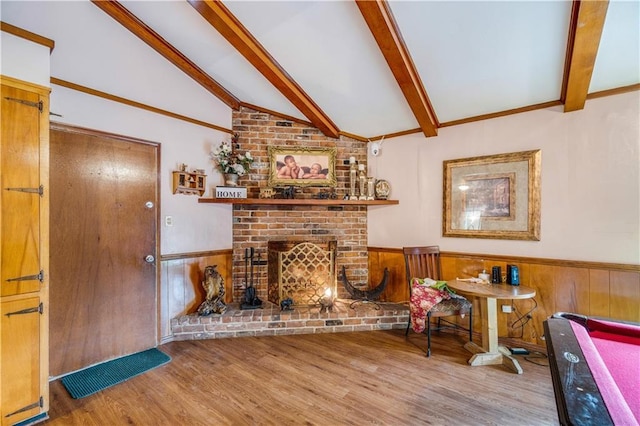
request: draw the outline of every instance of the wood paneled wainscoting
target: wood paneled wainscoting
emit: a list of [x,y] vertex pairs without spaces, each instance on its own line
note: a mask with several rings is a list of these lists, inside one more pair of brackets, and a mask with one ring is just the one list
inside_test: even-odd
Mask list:
[[173,340],[170,322],[172,318],[195,312],[205,298],[205,292],[201,284],[203,280],[205,267],[211,265],[217,265],[217,271],[222,275],[225,285],[225,303],[231,303],[233,295],[232,268],[232,249],[165,255],[161,256],[160,301],[160,344]]
[[[535,345],[545,346],[542,322],[555,312],[561,311],[640,322],[640,265],[619,264],[551,259],[447,252],[441,252],[443,279],[476,277],[483,269],[490,271],[493,266],[501,266],[504,274],[507,264],[519,266],[521,284],[535,289],[538,295],[533,299],[500,301],[498,309],[499,337],[516,338]],[[404,260],[401,248],[390,248],[370,247],[368,251],[369,285],[374,286],[378,283],[385,267],[390,270],[390,279],[381,300],[392,302],[408,301],[409,295],[405,274]],[[474,299],[474,330],[481,330],[480,301]],[[502,313],[501,306],[506,304],[512,307],[512,313]]]
[[[536,289],[538,295],[533,299],[502,301],[500,305],[508,304],[512,307],[513,313],[502,313],[499,306],[499,336],[520,339],[533,345],[544,346],[542,321],[559,310],[640,322],[640,265],[632,265],[479,254],[442,252],[443,277],[447,279],[464,278],[475,276],[484,269],[490,271],[492,266],[501,266],[504,273],[508,263],[519,266],[522,285]],[[167,255],[161,256],[160,344],[173,340],[171,328],[171,319],[195,312],[204,299],[204,291],[201,284],[205,266],[215,265],[225,281],[225,303],[232,304],[232,249]],[[408,289],[406,283],[404,261],[401,248],[369,247],[368,252],[369,284],[372,288],[381,281],[384,268],[388,268],[390,272],[387,288],[381,297],[381,301],[402,303],[408,301]],[[479,300],[474,300],[474,330],[481,330]]]

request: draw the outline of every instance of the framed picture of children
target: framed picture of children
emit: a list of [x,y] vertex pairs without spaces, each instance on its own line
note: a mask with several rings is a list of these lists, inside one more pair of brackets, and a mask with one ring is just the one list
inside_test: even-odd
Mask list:
[[269,186],[313,186],[336,187],[335,165],[336,157],[336,148],[303,148],[279,146],[268,146],[268,152],[270,164],[269,182]]

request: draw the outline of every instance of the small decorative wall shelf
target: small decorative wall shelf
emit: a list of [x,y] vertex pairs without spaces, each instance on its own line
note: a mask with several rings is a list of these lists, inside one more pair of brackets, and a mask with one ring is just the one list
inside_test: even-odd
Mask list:
[[173,171],[173,193],[202,196],[204,194],[206,186],[206,175],[201,173],[181,171]]

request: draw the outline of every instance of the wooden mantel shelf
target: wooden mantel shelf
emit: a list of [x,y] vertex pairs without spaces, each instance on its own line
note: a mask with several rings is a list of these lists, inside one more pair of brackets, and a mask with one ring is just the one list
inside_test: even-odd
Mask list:
[[319,206],[366,206],[389,205],[394,205],[399,204],[399,200],[353,200],[331,199],[263,199],[247,198],[243,199],[227,198],[199,198],[197,202],[202,203],[235,204],[250,205],[276,205]]

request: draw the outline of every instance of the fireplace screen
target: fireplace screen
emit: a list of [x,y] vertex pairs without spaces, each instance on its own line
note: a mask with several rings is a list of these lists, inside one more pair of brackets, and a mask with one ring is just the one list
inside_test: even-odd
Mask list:
[[271,241],[268,245],[268,301],[279,305],[281,301],[288,298],[292,299],[294,305],[317,305],[327,289],[331,290],[332,294],[336,296],[336,278],[335,267],[336,241],[313,243],[309,242]]

